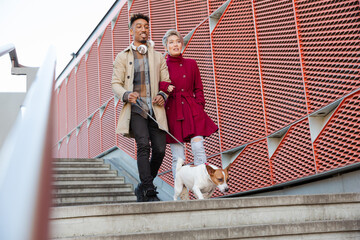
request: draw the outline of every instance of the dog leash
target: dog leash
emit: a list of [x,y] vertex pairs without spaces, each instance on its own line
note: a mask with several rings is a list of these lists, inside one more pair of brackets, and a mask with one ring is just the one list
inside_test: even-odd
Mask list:
[[[136,99],[136,106],[140,108],[143,112],[147,114],[147,116],[151,118],[154,122],[158,124],[158,126],[164,129],[166,129],[155,120],[157,119],[155,119],[143,108],[142,108],[140,104],[140,100],[138,99]],[[187,151],[188,151],[194,156],[193,152],[191,150],[187,148],[185,144],[182,143],[168,131],[166,130],[162,130],[164,131],[171,137],[184,147],[186,150]]]

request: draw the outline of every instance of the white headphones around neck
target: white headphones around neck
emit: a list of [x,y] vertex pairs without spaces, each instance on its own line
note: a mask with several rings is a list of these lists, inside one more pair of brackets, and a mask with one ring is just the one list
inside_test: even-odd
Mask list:
[[144,55],[146,54],[148,50],[147,46],[142,44],[143,45],[139,45],[137,48],[132,42],[131,45],[132,49],[137,51],[141,54]]

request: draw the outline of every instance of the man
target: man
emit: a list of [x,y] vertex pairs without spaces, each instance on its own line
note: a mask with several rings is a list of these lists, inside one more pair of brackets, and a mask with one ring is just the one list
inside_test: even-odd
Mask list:
[[[169,75],[165,59],[160,52],[154,50],[152,41],[148,41],[149,31],[149,18],[142,14],[133,14],[130,19],[130,33],[133,37],[133,41],[130,46],[118,54],[114,62],[113,70],[112,85],[113,92],[124,102],[119,118],[116,133],[130,137],[134,137],[137,145],[137,163],[140,181],[141,181],[135,189],[138,202],[151,201],[159,201],[157,195],[156,188],[153,184],[153,180],[157,175],[163,159],[165,155],[166,143],[166,132],[168,129],[166,116],[164,105],[167,95],[163,92],[159,91],[159,82],[170,82]],[[155,118],[159,125],[150,118],[148,114]],[[150,147],[152,155],[149,162],[150,152]]]

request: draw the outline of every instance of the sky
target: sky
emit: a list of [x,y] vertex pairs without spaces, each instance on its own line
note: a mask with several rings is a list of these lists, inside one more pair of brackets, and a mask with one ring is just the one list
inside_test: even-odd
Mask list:
[[[72,58],[71,53],[76,53],[100,21],[105,15],[116,0],[0,0],[0,47],[10,43],[15,45],[17,56],[20,64],[25,66],[34,67],[39,67],[43,62],[50,47],[54,45],[57,59],[56,76],[59,75]],[[9,53],[0,57],[0,92],[26,92],[26,77],[11,75],[11,65]]]

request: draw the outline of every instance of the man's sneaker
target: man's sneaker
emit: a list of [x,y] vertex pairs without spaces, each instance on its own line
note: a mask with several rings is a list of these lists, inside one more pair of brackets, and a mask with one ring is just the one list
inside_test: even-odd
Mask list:
[[160,201],[160,200],[157,196],[158,192],[156,191],[156,187],[152,186],[154,187],[151,187],[145,190],[144,193],[146,200],[147,201],[151,202],[152,201]]
[[143,186],[140,182],[135,189],[135,194],[137,198],[137,202],[145,202],[147,200],[145,196],[144,195],[144,191]]

